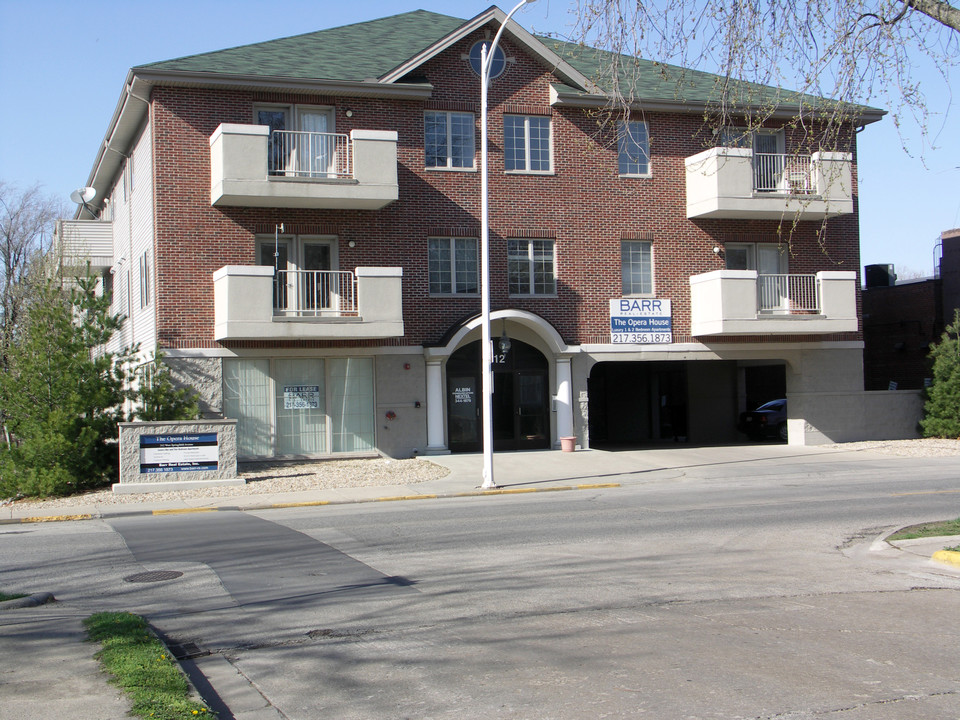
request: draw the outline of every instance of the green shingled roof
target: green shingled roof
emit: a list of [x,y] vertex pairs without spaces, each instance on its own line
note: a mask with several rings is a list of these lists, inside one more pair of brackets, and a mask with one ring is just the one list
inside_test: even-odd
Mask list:
[[[468,20],[419,10],[375,20],[269,41],[139,66],[136,70],[196,72],[226,75],[274,77],[296,80],[325,80],[347,82],[360,82],[383,76],[462,27]],[[649,60],[623,56],[620,63],[619,81],[622,96],[634,100],[677,102],[702,106],[720,99],[722,78],[714,74],[667,65]],[[614,55],[609,52],[547,37],[537,37],[539,41],[587,79],[602,84],[601,73],[609,68]],[[801,97],[798,93],[742,81],[727,86],[727,101],[739,105],[797,104]],[[802,99],[807,106],[830,105],[829,101],[807,95]],[[564,88],[570,93],[586,93],[586,88]],[[861,107],[862,111],[881,112],[872,108]]]
[[[768,105],[779,104],[795,105],[802,99],[809,108],[825,103],[824,99],[774,87],[734,80],[724,83],[724,78],[719,75],[629,56],[616,57],[613,53],[548,37],[538,37],[540,41],[578,71],[595,82],[604,90],[609,90],[610,81],[609,74],[612,61],[618,59],[620,92],[625,99],[654,101],[680,102],[702,105],[718,101],[725,89],[728,102],[746,105]],[[576,88],[567,88],[572,92],[576,92]]]
[[134,68],[167,71],[183,71],[275,77],[310,80],[361,81],[378,77],[393,69],[463,25],[465,20],[419,10],[380,19],[264,42],[149,64]]

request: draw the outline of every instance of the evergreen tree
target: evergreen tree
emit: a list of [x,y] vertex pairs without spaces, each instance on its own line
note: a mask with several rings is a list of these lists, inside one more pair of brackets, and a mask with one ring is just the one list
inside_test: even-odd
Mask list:
[[110,297],[96,294],[96,278],[87,275],[64,284],[59,273],[45,270],[18,329],[17,342],[7,346],[6,371],[0,374],[0,408],[7,430],[0,448],[0,497],[64,495],[100,487],[115,479],[118,467],[118,424],[127,419],[124,408],[135,407],[134,418],[141,420],[190,420],[199,415],[194,392],[176,387],[158,349],[151,361],[133,370],[139,348],[108,349],[124,318],[110,313]]
[[0,376],[0,405],[4,410],[10,435],[14,440],[0,456],[0,496],[29,495],[60,495],[85,490],[107,483],[115,473],[117,425],[123,418],[127,367],[133,350],[112,353],[102,350],[119,327],[122,319],[109,313],[109,298],[96,295],[94,278],[79,278],[68,291],[54,278],[48,279],[38,292],[37,302],[31,307],[18,343],[10,347],[8,371]]
[[960,310],[956,310],[953,322],[946,327],[940,342],[931,347],[930,357],[934,360],[932,383],[927,391],[927,398],[924,410],[925,416],[921,423],[924,437],[960,438]]
[[176,386],[169,368],[163,361],[163,354],[159,348],[155,352],[153,360],[138,369],[137,408],[134,412],[134,419],[144,421],[186,420],[195,419],[200,415],[195,393],[191,389]]

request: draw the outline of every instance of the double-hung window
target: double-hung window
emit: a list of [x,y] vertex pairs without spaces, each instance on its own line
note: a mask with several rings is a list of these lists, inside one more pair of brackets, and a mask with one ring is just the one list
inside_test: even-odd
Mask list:
[[508,285],[510,295],[552,295],[556,293],[556,286],[554,254],[554,241],[546,239],[510,239],[508,243]]
[[431,295],[464,294],[475,294],[479,292],[478,241],[474,238],[429,238],[428,246],[429,291]]
[[618,168],[620,176],[646,176],[650,175],[649,150],[649,139],[647,125],[644,121],[619,121],[618,126]]
[[537,173],[551,173],[551,121],[549,117],[538,116],[504,115],[504,162],[506,171]]
[[151,276],[152,272],[150,251],[146,250],[141,255],[139,261],[140,289],[140,308],[143,309],[149,306],[151,299]]
[[648,241],[621,241],[622,294],[626,296],[631,295],[647,295],[653,293],[652,248],[652,243]]
[[425,166],[430,168],[470,169],[474,168],[475,150],[474,132],[475,120],[473,113],[427,111],[425,115]]

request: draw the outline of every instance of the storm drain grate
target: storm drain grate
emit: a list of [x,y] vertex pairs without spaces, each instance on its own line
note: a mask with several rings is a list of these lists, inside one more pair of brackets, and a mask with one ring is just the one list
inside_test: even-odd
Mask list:
[[139,573],[125,577],[124,581],[132,583],[146,583],[166,581],[181,577],[183,573],[178,571],[162,570],[156,571],[148,571]]
[[209,656],[212,653],[208,650],[202,649],[193,642],[173,643],[168,641],[167,646],[173,656],[178,660],[186,660]]

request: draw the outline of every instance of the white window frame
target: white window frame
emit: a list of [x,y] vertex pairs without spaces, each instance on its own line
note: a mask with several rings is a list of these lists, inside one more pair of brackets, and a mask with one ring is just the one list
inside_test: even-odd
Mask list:
[[[330,246],[330,272],[339,271],[339,245],[337,236],[323,235],[291,235],[277,236],[261,235],[256,237],[256,264],[263,266],[270,266],[266,263],[261,263],[264,248],[269,250],[279,244],[287,246],[287,262],[285,267],[276,267],[279,273],[295,272],[304,268],[306,255],[305,246],[311,244],[325,244]],[[297,294],[295,289],[292,293],[288,282],[286,293],[287,303],[283,310],[290,311],[296,310]]]
[[[259,111],[282,111],[285,115],[283,131],[301,131],[301,114],[311,113],[316,114],[324,114],[328,117],[326,134],[336,134],[336,107],[327,105],[287,104],[265,103],[258,103],[253,106],[253,124],[260,125],[258,115]],[[271,137],[268,141],[268,153],[273,151],[273,140]],[[286,164],[287,171],[291,170],[289,160]],[[276,172],[277,176],[287,174],[286,172]]]
[[[430,237],[428,241],[428,291],[431,296],[460,296],[475,297],[479,295],[480,287],[480,273],[479,240],[475,238],[453,237]],[[473,243],[474,255],[473,259],[476,264],[476,275],[474,285],[476,289],[472,291],[464,290],[458,290],[457,255],[457,244],[464,241],[469,241]],[[432,260],[430,256],[430,244],[448,242],[449,254],[449,268],[450,286],[443,290],[435,290],[431,278],[433,269]]]
[[[618,173],[620,177],[629,177],[648,178],[652,176],[652,165],[651,161],[649,127],[647,121],[637,120],[624,121],[620,120],[617,124],[617,153]],[[645,161],[646,168],[645,172],[623,172],[624,158],[625,152],[633,148],[634,146]],[[633,142],[633,139],[640,134],[634,130],[633,126],[643,127],[643,143]],[[633,162],[631,157],[627,155],[627,164],[640,166],[640,162]],[[632,146],[631,148],[625,147],[629,142]]]
[[[553,128],[552,117],[543,115],[531,115],[503,114],[503,126],[504,136],[503,147],[504,169],[507,174],[528,174],[549,175],[554,173]],[[546,121],[547,125],[548,140],[547,157],[548,166],[547,170],[537,169],[531,169],[532,164],[531,149],[531,120]],[[522,118],[523,167],[508,168],[507,118]]]
[[777,142],[777,153],[782,155],[785,151],[785,137],[783,129],[769,128],[761,128],[751,129],[744,127],[730,127],[721,129],[720,136],[721,146],[746,149],[756,152],[756,137],[759,135],[775,137]]
[[[464,112],[428,110],[424,114],[424,165],[428,170],[476,171],[476,116],[472,113]],[[437,116],[443,116],[446,135],[445,148],[446,160],[445,164],[429,164],[426,152],[427,143],[426,130],[427,117],[432,115]],[[468,125],[470,129],[469,145],[472,151],[469,156],[470,160],[470,165],[454,165],[453,149],[454,145],[453,117],[470,118]]]
[[[510,296],[519,297],[555,297],[557,293],[557,271],[556,240],[549,238],[512,238],[507,241],[507,254],[508,292]],[[535,249],[538,243],[548,243],[551,251],[551,272],[552,286],[549,291],[538,292],[536,286],[536,262]],[[526,269],[519,274],[522,279],[519,292],[514,291],[511,286],[513,254],[511,251],[515,244],[526,244]]]
[[[622,293],[624,297],[635,296],[654,296],[655,292],[654,276],[654,263],[653,242],[648,240],[621,240],[621,273]],[[635,257],[633,252],[627,253],[628,249],[632,250],[636,245],[646,250],[646,268],[643,267],[641,258],[641,274],[649,275],[640,282],[644,282],[649,286],[648,289],[634,290],[632,281],[633,273],[627,271],[633,267],[631,260]]]
[[777,243],[751,243],[735,242],[724,244],[725,254],[728,263],[730,251],[742,250],[746,251],[746,268],[731,268],[727,265],[727,269],[740,269],[753,270],[759,273],[758,256],[760,250],[770,251],[775,249],[778,254],[778,274],[789,274],[789,255],[786,251],[785,247]]
[[256,103],[253,109],[253,124],[259,124],[258,117],[259,111],[282,111],[286,113],[285,130],[300,130],[300,114],[313,113],[323,113],[328,115],[329,126],[327,132],[332,134],[336,132],[336,107],[328,105],[291,104],[272,103]]

